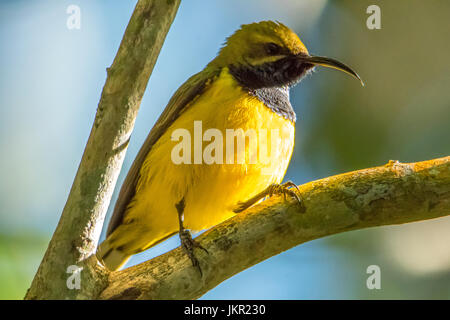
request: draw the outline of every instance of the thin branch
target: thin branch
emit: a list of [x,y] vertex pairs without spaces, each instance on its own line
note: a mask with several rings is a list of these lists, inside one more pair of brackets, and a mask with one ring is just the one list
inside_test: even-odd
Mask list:
[[66,271],[70,265],[79,265],[95,252],[106,213],[123,161],[140,103],[157,58],[170,26],[176,14],[180,0],[163,1],[153,0],[139,0],[126,30],[118,52],[111,67],[107,69],[107,78],[98,107],[93,127],[67,201],[58,225],[32,284],[26,295],[26,299],[58,299],[88,297],[94,292],[101,289],[100,281],[102,272],[90,267],[84,269],[83,291],[67,289],[66,281],[69,276]]
[[211,229],[198,238],[202,246],[208,250],[208,255],[200,250],[197,252],[203,272],[202,278],[185,254],[178,248],[151,260],[124,270],[110,273],[107,287],[98,298],[103,299],[194,299],[200,297],[223,281],[253,265],[302,243],[315,239],[342,232],[376,226],[399,224],[435,218],[450,215],[450,157],[409,164],[390,162],[384,166],[356,171],[319,180],[299,186],[306,209],[306,213],[300,213],[301,209],[295,201],[285,201],[281,196],[267,200]]

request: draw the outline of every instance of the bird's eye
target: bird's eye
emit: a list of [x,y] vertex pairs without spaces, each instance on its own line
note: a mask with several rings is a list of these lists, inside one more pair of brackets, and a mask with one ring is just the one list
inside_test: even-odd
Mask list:
[[265,45],[265,49],[267,53],[267,54],[272,55],[280,54],[282,50],[282,48],[278,45],[274,43],[268,43]]

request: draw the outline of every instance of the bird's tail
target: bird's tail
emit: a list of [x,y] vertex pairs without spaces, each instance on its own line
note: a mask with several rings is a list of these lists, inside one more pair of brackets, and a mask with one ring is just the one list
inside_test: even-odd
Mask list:
[[98,260],[107,268],[112,271],[116,271],[123,267],[123,265],[130,259],[131,255],[126,254],[118,249],[112,248],[108,239],[100,244],[97,250],[96,255]]

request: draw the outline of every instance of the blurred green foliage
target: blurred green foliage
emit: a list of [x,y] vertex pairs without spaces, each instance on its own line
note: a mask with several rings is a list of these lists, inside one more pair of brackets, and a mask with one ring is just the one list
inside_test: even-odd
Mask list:
[[[386,163],[389,159],[411,162],[449,155],[450,148],[450,64],[448,57],[450,46],[448,39],[450,2],[442,1],[376,1],[381,10],[382,30],[370,30],[364,26],[368,15],[365,11],[370,1],[330,1],[315,31],[320,40],[313,52],[338,58],[357,69],[367,86],[361,89],[356,82],[345,78],[337,72],[331,72],[325,77],[320,70],[309,80],[314,83],[316,95],[312,105],[306,106],[314,112],[308,120],[308,130],[301,130],[302,152],[296,153],[317,172],[326,171],[343,172]],[[322,157],[330,158],[325,168],[319,168]]]
[[42,258],[48,243],[48,239],[44,235],[31,232],[24,232],[16,235],[0,234],[0,299],[23,299],[25,293],[28,288],[33,277]]
[[[314,32],[320,40],[312,52],[340,59],[354,68],[367,84],[362,89],[357,82],[346,78],[337,72],[319,70],[309,79],[313,84],[315,95],[303,109],[306,114],[297,133],[301,151],[296,153],[298,166],[307,162],[315,178],[368,167],[381,165],[393,159],[403,162],[414,162],[450,155],[450,62],[449,20],[450,2],[442,1],[347,1],[330,1]],[[450,230],[450,219],[445,218],[438,221],[446,227],[439,230],[424,222],[414,230],[426,240],[424,251],[435,252],[435,257],[442,267],[438,270],[414,274],[415,267],[397,263],[399,254],[387,249],[394,240],[416,257],[417,264],[421,264],[421,251],[411,243],[410,226],[377,228],[341,234],[326,238],[326,245],[351,252],[352,256],[346,267],[352,269],[352,274],[359,275],[358,281],[353,278],[355,298],[412,299],[450,299],[450,255],[435,250],[438,244],[444,243],[450,253],[450,239],[445,230]],[[380,265],[383,277],[381,290],[366,290],[364,269],[371,264]],[[367,18],[366,9],[371,4],[376,4],[381,8],[382,30],[370,30],[364,26]],[[306,104],[299,93],[296,105]],[[304,123],[307,129],[300,129]]]

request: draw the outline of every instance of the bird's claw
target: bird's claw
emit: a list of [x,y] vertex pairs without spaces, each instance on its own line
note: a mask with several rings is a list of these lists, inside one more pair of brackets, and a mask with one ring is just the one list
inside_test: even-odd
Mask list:
[[[282,184],[274,184],[270,186],[269,187],[269,196],[275,195],[278,194],[278,195],[282,194],[285,200],[287,200],[287,196],[291,196],[292,198],[296,199],[301,208],[302,213],[306,211],[306,209],[304,206],[303,202],[300,197],[299,194],[300,191],[297,185],[291,181],[288,181]],[[296,192],[290,188],[294,188],[298,191]]]
[[[306,209],[299,195],[300,190],[296,184],[291,181],[281,184],[272,184],[262,192],[254,197],[244,202],[239,202],[234,210],[235,214],[243,211],[257,202],[262,199],[268,196],[270,197],[274,195],[283,195],[285,200],[287,200],[287,196],[291,196],[292,198],[296,199],[300,206],[300,212],[305,213]],[[295,188],[299,192],[296,192],[290,188]]]
[[210,253],[209,252],[195,240],[193,239],[191,234],[188,230],[184,229],[185,230],[180,231],[180,235],[181,245],[183,249],[190,259],[192,263],[192,264],[199,272],[201,277],[203,275],[199,262],[194,253],[194,248],[198,248],[203,250],[204,251],[208,254]]

